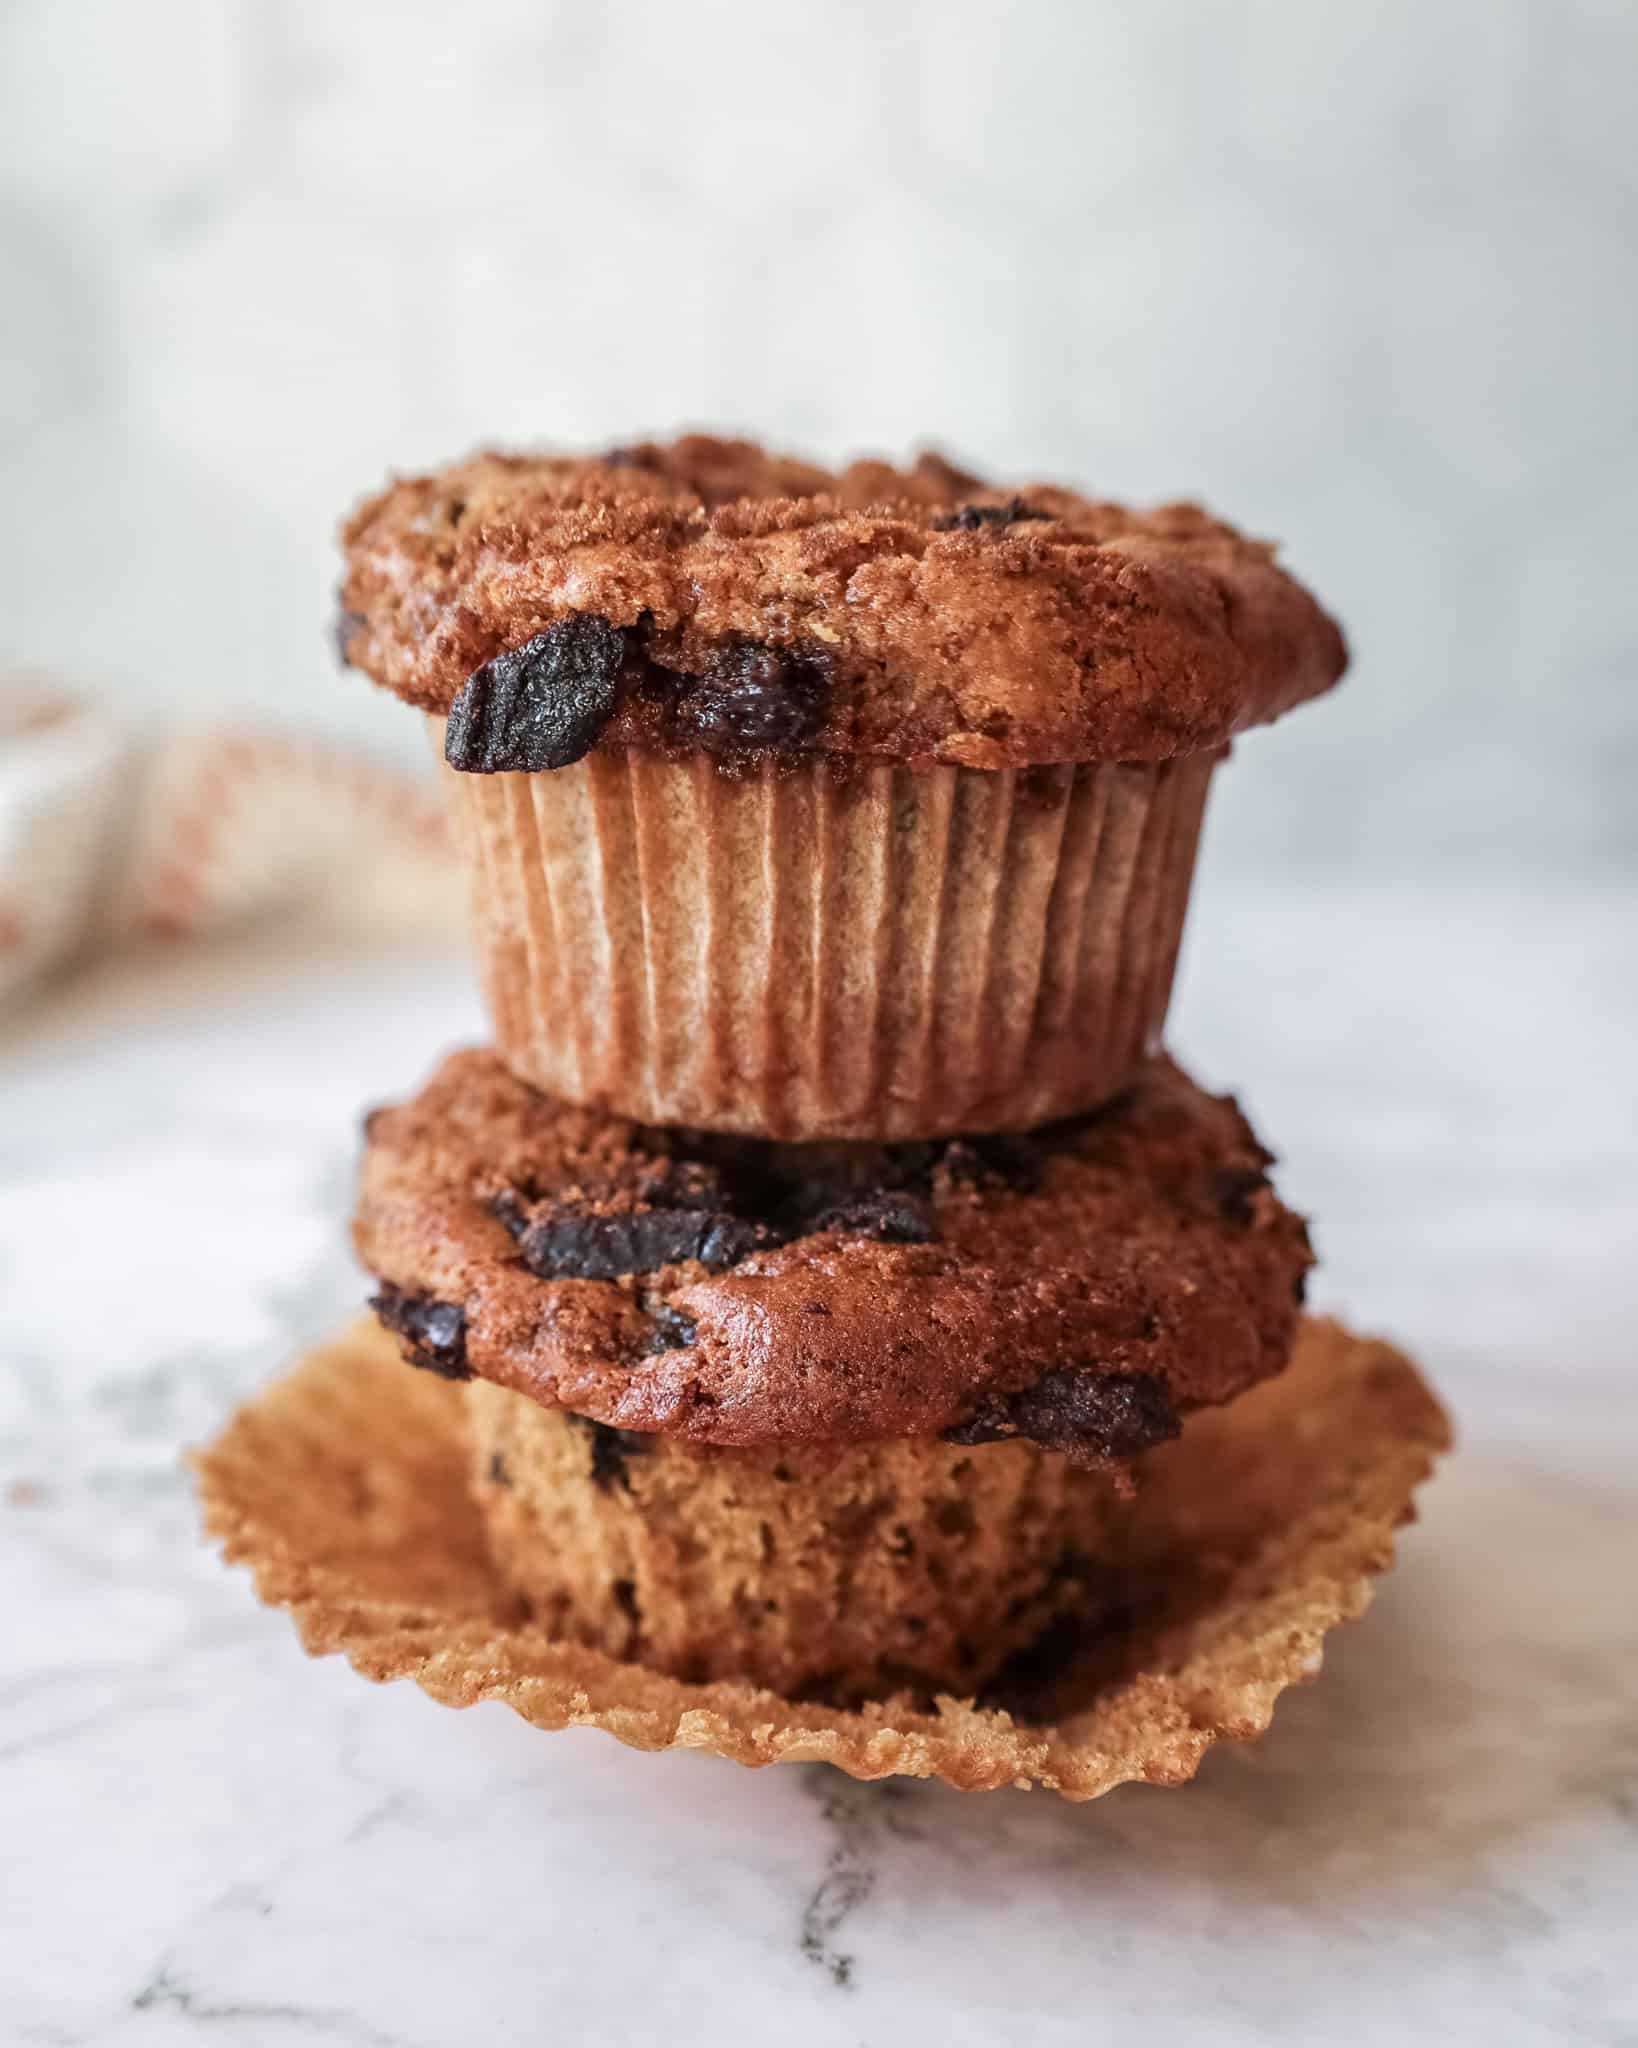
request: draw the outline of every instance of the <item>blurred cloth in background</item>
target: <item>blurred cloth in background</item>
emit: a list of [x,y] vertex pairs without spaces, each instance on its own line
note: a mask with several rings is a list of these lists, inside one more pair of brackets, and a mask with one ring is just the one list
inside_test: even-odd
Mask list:
[[1638,866],[1638,647],[1629,552],[1638,523],[1637,7],[1624,0],[1396,0],[1353,8],[1296,0],[1040,0],[1024,9],[964,0],[798,6],[410,0],[13,0],[0,17],[0,438],[8,484],[0,576],[0,660],[44,667],[135,712],[319,729],[415,760],[417,723],[327,656],[338,516],[391,469],[439,463],[482,440],[599,444],[696,422],[742,428],[829,458],[929,438],[1003,478],[1054,476],[1140,500],[1192,493],[1270,536],[1349,626],[1357,670],[1335,699],[1250,740],[1215,798],[1208,866],[1397,876],[1630,873]]
[[0,679],[0,1002],[24,992],[55,968],[90,949],[147,940],[205,939],[225,934],[279,912],[299,912],[312,928],[449,941],[459,924],[461,883],[447,852],[443,815],[434,795],[419,784],[334,743],[224,726],[172,725],[135,734],[105,707],[55,692],[44,681]]

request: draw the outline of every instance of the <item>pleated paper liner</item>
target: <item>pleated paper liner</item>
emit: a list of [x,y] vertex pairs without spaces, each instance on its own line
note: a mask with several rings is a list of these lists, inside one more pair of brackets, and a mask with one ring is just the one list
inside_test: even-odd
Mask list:
[[497,1698],[540,1727],[599,1726],[636,1749],[703,1748],[747,1765],[826,1761],[859,1778],[936,1777],[965,1790],[1037,1784],[1079,1801],[1129,1780],[1182,1784],[1214,1742],[1260,1736],[1283,1689],[1318,1673],[1326,1632],[1366,1609],[1373,1577],[1392,1564],[1395,1528],[1412,1516],[1412,1496],[1450,1440],[1444,1413],[1406,1357],[1328,1321],[1307,1321],[1288,1371],[1225,1408],[1194,1415],[1177,1443],[1160,1452],[1138,1501],[1127,1617],[1077,1646],[1060,1634],[1002,1703],[894,1698],[842,1712],[733,1683],[693,1685],[562,1642],[533,1627],[493,1567],[468,1487],[461,1390],[403,1365],[393,1342],[370,1323],[353,1324],[243,1409],[194,1461],[206,1525],[230,1562],[249,1564],[260,1597],[289,1611],[311,1653],[342,1652],[367,1678],[409,1678],[450,1706]]
[[652,1121],[787,1138],[908,1138],[1027,1127],[1091,1107],[1117,1093],[1162,1034],[1214,754],[1145,765],[1098,764],[997,772],[822,758],[731,775],[704,757],[607,749],[552,774],[443,774],[457,839],[470,865],[479,966],[499,1050],[515,1072],[557,1097]]

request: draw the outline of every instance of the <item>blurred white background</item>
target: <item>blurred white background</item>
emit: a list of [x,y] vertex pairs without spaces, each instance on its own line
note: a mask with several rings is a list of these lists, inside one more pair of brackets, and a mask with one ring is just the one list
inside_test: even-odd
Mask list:
[[335,520],[390,469],[436,463],[480,441],[595,443],[694,423],[743,428],[827,458],[932,440],[1003,477],[1050,475],[1142,499],[1190,493],[1274,537],[1350,627],[1357,671],[1340,696],[1247,743],[1215,802],[1214,862],[1377,872],[1630,872],[1636,863],[1638,471],[1638,8],[1629,0],[1228,0],[1033,0],[584,5],[584,0],[11,0],[0,13],[0,436],[8,488],[0,574],[0,660],[43,664],[141,707],[188,704],[342,731],[410,759],[420,738],[398,707],[329,665]]

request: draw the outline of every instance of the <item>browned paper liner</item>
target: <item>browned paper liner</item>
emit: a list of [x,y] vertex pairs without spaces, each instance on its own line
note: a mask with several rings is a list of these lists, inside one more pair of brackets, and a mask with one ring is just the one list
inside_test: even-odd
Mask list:
[[906,1138],[1031,1126],[1108,1100],[1158,1042],[1170,994],[1213,754],[1144,765],[1099,764],[998,772],[821,759],[730,775],[705,758],[605,749],[552,774],[443,774],[457,838],[470,864],[479,965],[499,1049],[515,1071],[552,1095],[650,1121],[800,1138]]
[[600,1726],[637,1749],[706,1748],[745,1764],[826,1761],[857,1777],[935,1776],[965,1790],[1038,1784],[1080,1801],[1128,1780],[1182,1784],[1214,1740],[1250,1740],[1265,1731],[1281,1691],[1318,1673],[1325,1632],[1368,1606],[1371,1578],[1392,1563],[1394,1528],[1412,1516],[1412,1496],[1450,1440],[1444,1414],[1407,1358],[1328,1321],[1307,1321],[1288,1371],[1223,1409],[1203,1411],[1158,1455],[1138,1502],[1132,1622],[1098,1636],[1048,1677],[1033,1712],[941,1698],[929,1709],[899,1697],[847,1713],[730,1683],[692,1685],[552,1639],[525,1623],[491,1564],[467,1485],[461,1390],[402,1365],[391,1339],[367,1320],[354,1324],[247,1405],[194,1461],[207,1529],[230,1561],[250,1564],[261,1598],[289,1609],[310,1652],[340,1651],[373,1680],[408,1676],[450,1706],[497,1698],[540,1727]]

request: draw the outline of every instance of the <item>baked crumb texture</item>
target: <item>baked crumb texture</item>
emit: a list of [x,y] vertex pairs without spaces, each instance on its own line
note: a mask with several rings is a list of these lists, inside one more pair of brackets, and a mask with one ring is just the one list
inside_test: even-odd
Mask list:
[[751,1450],[695,1448],[587,1421],[478,1379],[466,1387],[473,1484],[500,1571],[551,1634],[689,1680],[735,1679],[838,1705],[897,1691],[974,1693],[1061,1617],[1085,1618],[1117,1568],[1119,1536],[1130,1511],[1108,1474],[1084,1471],[1024,1440],[961,1447],[938,1439],[892,1439],[856,1446],[791,1445]]

